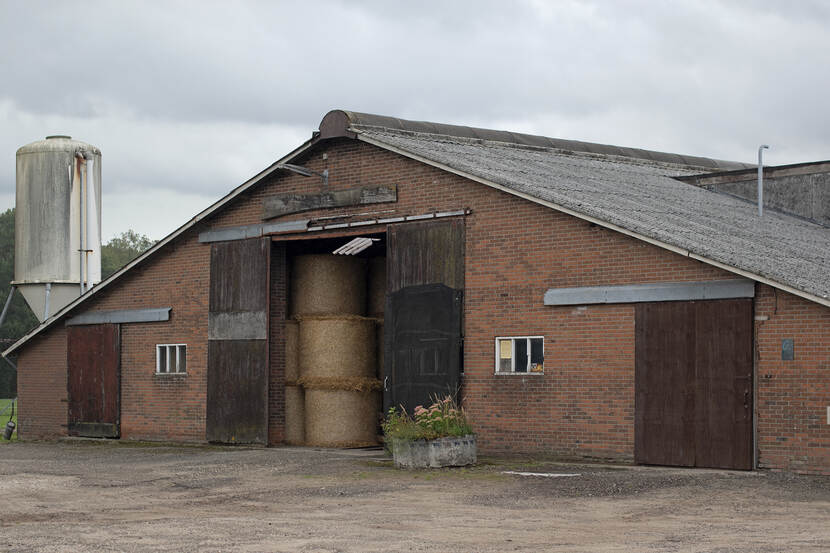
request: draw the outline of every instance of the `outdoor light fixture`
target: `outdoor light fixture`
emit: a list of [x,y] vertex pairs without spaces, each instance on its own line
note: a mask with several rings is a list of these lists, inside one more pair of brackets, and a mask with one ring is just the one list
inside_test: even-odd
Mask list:
[[327,168],[322,173],[302,166],[286,163],[277,165],[277,168],[285,169],[303,176],[308,177],[315,175],[320,176],[323,182],[324,186],[328,186],[328,179],[329,173]]

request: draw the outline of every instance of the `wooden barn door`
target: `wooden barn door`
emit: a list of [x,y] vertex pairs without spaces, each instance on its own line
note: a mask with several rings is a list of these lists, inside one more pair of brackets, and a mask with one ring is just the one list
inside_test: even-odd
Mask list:
[[635,371],[635,462],[647,464],[737,469],[752,469],[752,302],[748,299],[710,301],[641,303],[636,306]]
[[68,433],[73,436],[115,438],[119,436],[120,408],[120,341],[119,324],[99,324],[97,325],[69,326],[67,330],[68,382]]
[[464,276],[464,219],[453,220],[403,224],[391,226],[388,231],[387,274],[387,302],[385,318],[385,360],[384,407],[402,406],[410,412],[417,405],[428,404],[432,397],[456,393],[460,383]]
[[211,442],[228,443],[252,443],[267,444],[269,351],[268,346],[268,318],[270,251],[270,239],[250,239],[212,244],[211,249],[207,389],[206,439]]

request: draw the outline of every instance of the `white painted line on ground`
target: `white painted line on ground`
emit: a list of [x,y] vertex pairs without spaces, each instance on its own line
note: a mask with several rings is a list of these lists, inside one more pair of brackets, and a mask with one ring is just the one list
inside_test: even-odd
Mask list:
[[522,476],[527,476],[546,477],[550,478],[582,476],[578,473],[537,473],[531,472],[509,471],[502,471],[503,474],[510,474]]

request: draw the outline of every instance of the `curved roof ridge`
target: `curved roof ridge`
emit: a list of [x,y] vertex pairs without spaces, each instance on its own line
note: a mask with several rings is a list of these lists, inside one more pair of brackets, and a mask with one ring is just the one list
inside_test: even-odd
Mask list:
[[720,171],[756,168],[753,164],[687,155],[558,138],[499,130],[404,119],[380,115],[342,110],[332,110],[321,120],[320,127],[320,138],[331,138],[341,136],[354,137],[353,127],[378,127],[396,130],[490,141],[597,154],[622,156],[679,165],[691,166]]

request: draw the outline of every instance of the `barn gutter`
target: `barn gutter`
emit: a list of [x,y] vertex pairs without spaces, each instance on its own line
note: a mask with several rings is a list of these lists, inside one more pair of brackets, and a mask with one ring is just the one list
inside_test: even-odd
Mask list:
[[371,138],[359,133],[357,139],[378,147],[490,187],[506,193],[555,210],[651,244],[659,247],[722,269],[773,287],[822,305],[830,307],[830,298],[818,296],[754,273],[716,261],[663,241],[652,238],[605,221],[546,200],[541,199],[457,169]]

